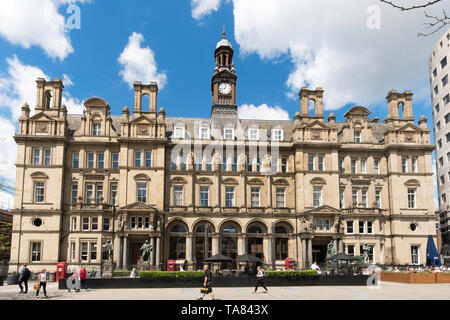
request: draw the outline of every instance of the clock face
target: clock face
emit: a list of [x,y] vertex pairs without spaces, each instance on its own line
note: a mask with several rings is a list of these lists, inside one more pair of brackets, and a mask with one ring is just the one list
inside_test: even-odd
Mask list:
[[221,85],[220,83],[219,90],[221,94],[229,94],[231,91],[231,85],[228,83],[222,83]]

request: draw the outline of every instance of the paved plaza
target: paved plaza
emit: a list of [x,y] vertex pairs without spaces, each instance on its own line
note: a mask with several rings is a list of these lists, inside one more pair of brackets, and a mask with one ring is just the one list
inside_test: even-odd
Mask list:
[[[263,293],[263,290],[256,294],[252,293],[253,288],[214,288],[215,297],[222,300],[404,300],[450,300],[450,284],[407,284],[388,282],[380,282],[380,286],[376,288],[369,288],[364,286],[356,287],[331,286],[293,287],[269,287],[269,293]],[[17,285],[0,287],[0,300],[194,300],[200,296],[200,288],[160,289],[99,289],[70,293],[66,290],[57,290],[57,283],[49,283],[47,290],[49,298],[44,298],[42,292],[40,298],[35,298],[35,291],[31,289],[27,295],[19,294],[19,289]],[[33,288],[31,283],[28,288]]]

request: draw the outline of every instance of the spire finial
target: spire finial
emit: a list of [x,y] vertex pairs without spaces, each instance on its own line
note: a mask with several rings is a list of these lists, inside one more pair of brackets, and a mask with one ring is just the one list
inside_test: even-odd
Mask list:
[[223,39],[226,39],[226,32],[225,25],[223,25],[223,31],[222,35]]

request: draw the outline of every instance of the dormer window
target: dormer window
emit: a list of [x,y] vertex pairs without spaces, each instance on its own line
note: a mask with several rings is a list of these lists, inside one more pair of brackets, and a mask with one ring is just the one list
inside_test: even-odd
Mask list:
[[234,138],[234,129],[232,128],[225,128],[224,131],[224,139],[227,140],[233,140]]
[[93,136],[100,136],[101,134],[101,124],[97,123],[94,123],[93,126]]
[[177,139],[184,139],[185,137],[185,128],[183,127],[175,127],[174,130],[174,138]]
[[354,131],[354,142],[357,143],[361,143],[361,131],[357,130],[359,131]]
[[210,129],[206,127],[200,127],[199,132],[200,139],[210,139]]
[[272,141],[282,141],[283,139],[283,130],[281,129],[273,129],[272,132]]
[[254,128],[252,128],[248,130],[248,139],[253,141],[257,141],[259,138],[259,134],[258,129]]

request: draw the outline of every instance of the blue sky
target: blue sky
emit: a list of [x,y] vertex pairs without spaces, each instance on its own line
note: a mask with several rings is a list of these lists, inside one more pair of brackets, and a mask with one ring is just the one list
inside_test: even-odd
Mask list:
[[[0,141],[5,151],[0,152],[0,178],[13,185],[15,166],[10,153],[15,147],[12,138],[22,104],[27,100],[32,110],[35,102],[34,76],[41,74],[66,79],[65,100],[70,112],[81,112],[83,101],[94,96],[103,98],[110,104],[113,114],[119,115],[123,107],[133,105],[133,91],[124,73],[145,83],[163,79],[158,97],[159,107],[164,106],[169,117],[209,117],[211,104],[210,82],[214,67],[213,55],[216,43],[221,39],[222,27],[226,26],[227,36],[235,50],[235,64],[238,76],[237,101],[239,106],[254,105],[260,118],[268,117],[267,107],[282,118],[286,116],[285,110],[291,119],[299,109],[298,90],[303,86],[325,88],[325,113],[334,112],[338,121],[344,121],[343,115],[351,105],[364,105],[382,120],[387,116],[385,97],[390,89],[415,91],[414,114],[416,120],[424,113],[431,129],[432,123],[428,69],[428,57],[439,34],[425,39],[416,36],[424,19],[423,12],[402,13],[373,0],[341,1],[339,8],[333,0],[316,1],[308,0],[139,0],[117,1],[91,0],[5,0],[0,16],[0,120],[5,124],[0,131]],[[78,5],[81,13],[81,29],[60,30],[69,16],[65,11],[70,4]],[[379,28],[371,29],[365,24],[372,16],[371,11],[379,21]],[[119,63],[119,57],[124,53],[124,61],[139,60],[138,65]],[[2,194],[6,199],[0,205],[7,206],[12,201],[10,196]],[[135,42],[125,51],[133,34]],[[43,19],[40,9],[49,14]]]

